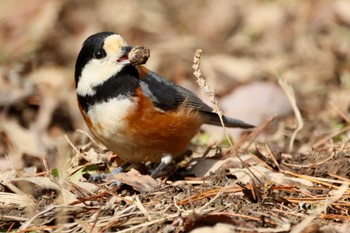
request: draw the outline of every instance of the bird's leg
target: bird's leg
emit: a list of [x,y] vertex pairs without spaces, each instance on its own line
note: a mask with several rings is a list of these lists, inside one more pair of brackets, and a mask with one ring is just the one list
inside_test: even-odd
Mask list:
[[87,177],[83,176],[88,179],[89,182],[100,182],[105,179],[111,176],[122,172],[130,166],[132,164],[129,162],[127,162],[114,169],[109,173],[103,174],[91,174],[85,173],[89,176]]
[[168,175],[167,174],[169,170],[169,166],[173,161],[172,155],[170,154],[166,154],[162,157],[161,162],[151,174],[151,177],[156,178],[166,175]]
[[182,160],[184,157],[193,155],[192,154],[192,151],[188,149],[178,156],[176,156],[176,160],[174,162],[173,156],[170,154],[166,154],[162,157],[161,162],[155,169],[151,174],[151,177],[156,178],[163,176],[167,176],[172,175],[175,171],[177,167],[178,162]]

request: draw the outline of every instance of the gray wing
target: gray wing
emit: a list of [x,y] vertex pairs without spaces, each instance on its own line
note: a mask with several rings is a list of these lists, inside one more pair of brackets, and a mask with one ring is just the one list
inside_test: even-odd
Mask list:
[[[206,104],[193,93],[190,91],[170,81],[166,80],[159,75],[153,72],[148,72],[148,74],[140,79],[140,83],[143,93],[152,101],[155,106],[165,111],[178,108],[179,106],[185,102],[187,107],[200,112],[208,116],[208,124],[217,125],[221,125],[220,119],[218,115],[214,113],[212,108]],[[251,128],[255,126],[253,126],[242,121],[231,118],[224,116],[223,119],[225,126],[230,127]]]

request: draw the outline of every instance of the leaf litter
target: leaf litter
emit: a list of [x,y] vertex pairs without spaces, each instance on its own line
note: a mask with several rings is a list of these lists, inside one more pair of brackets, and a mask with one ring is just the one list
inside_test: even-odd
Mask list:
[[[109,0],[96,4],[91,2],[67,1],[55,4],[38,0],[31,4],[3,3],[7,12],[17,11],[17,19],[8,13],[3,14],[0,41],[8,46],[1,49],[0,88],[0,230],[7,232],[192,232],[349,232],[349,224],[349,105],[349,18],[345,9],[350,7],[348,1],[340,0],[334,1],[300,2],[238,1],[222,0],[217,4],[199,1],[185,2],[132,1],[113,5]],[[285,98],[264,88],[265,84],[277,85],[279,79],[287,82],[294,94],[289,96],[289,104],[274,105],[272,101],[254,102],[254,92],[235,101],[242,102],[249,98],[251,107],[245,113],[259,119],[258,127],[250,132],[228,136],[223,141],[210,139],[201,131],[191,147],[193,155],[185,159],[175,173],[167,179],[155,180],[146,174],[152,165],[138,166],[99,183],[88,182],[82,175],[87,172],[105,173],[120,165],[119,159],[87,134],[76,104],[72,74],[75,58],[84,37],[103,28],[118,29],[120,34],[129,39],[131,44],[141,43],[151,50],[153,56],[147,61],[149,51],[135,59],[138,63],[146,63],[149,68],[188,88],[196,87],[190,64],[195,50],[200,47],[203,51],[202,73],[215,96],[226,98],[223,106],[215,99],[211,99],[218,111],[228,112],[237,106],[228,97],[238,88],[262,83],[260,93],[269,92],[271,98]],[[295,115],[285,113],[292,105]],[[117,180],[124,182],[122,186],[112,185]],[[212,131],[223,136],[225,131]],[[198,10],[198,14],[190,14],[191,10]],[[259,107],[259,112],[254,111],[254,106]],[[189,7],[184,11],[183,4]]]

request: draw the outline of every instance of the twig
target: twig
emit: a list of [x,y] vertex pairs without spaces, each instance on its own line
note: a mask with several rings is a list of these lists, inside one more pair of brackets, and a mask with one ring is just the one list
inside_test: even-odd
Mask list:
[[76,131],[86,136],[96,145],[101,149],[106,149],[106,147],[96,141],[93,137],[83,130],[79,129],[76,130]]
[[39,216],[43,216],[48,213],[53,212],[56,210],[57,210],[57,206],[51,206],[46,209],[38,213],[24,223],[22,225],[18,230],[21,231],[29,227],[32,222],[33,222],[37,219],[41,217]]
[[145,208],[142,204],[138,196],[136,195],[135,194],[134,203],[138,208],[144,215],[148,220],[148,221],[152,219],[151,218],[149,214]]
[[276,158],[275,158],[267,144],[266,143],[265,147],[267,150],[269,155],[277,167],[279,172],[280,170],[281,172],[281,168],[276,160]]
[[242,145],[244,141],[250,140],[249,144],[244,148],[245,151],[249,148],[254,140],[255,139],[263,132],[266,130],[266,129],[272,122],[277,116],[278,115],[274,115],[266,120],[262,125],[252,130],[252,131],[247,137],[243,138],[237,142],[235,144],[238,149],[241,145]]
[[[51,226],[43,225],[45,226],[29,227],[19,231],[15,231],[18,233],[33,232],[40,232],[42,230],[53,230],[59,227],[57,225]],[[11,232],[13,231],[9,231],[7,232]]]
[[47,172],[45,173],[50,175],[51,174],[49,166],[46,158],[43,157],[42,159],[43,165],[46,171]]
[[345,182],[349,182],[350,184],[350,179],[349,179],[345,177],[340,176],[336,174],[332,173],[329,172],[328,175],[335,178],[339,180],[342,180],[341,183]]
[[350,216],[335,214],[321,214],[319,217],[322,219],[327,219],[332,220],[337,219],[341,220],[348,221],[350,220]]
[[344,120],[349,124],[350,124],[350,119],[348,115],[342,110],[332,101],[330,101],[330,103],[332,106],[338,113],[343,119]]
[[70,145],[77,154],[80,154],[80,152],[76,147],[71,141],[67,135],[65,133],[65,136],[64,136],[69,145]]
[[338,152],[336,152],[333,148],[333,150],[330,156],[327,158],[323,160],[316,163],[308,164],[304,165],[296,164],[291,164],[287,163],[284,161],[282,161],[283,164],[287,166],[294,167],[300,167],[298,168],[305,167],[315,167],[320,165],[332,159],[336,154],[337,153],[343,152],[342,151],[344,150],[346,143],[347,142],[343,142],[341,147]]
[[7,229],[6,233],[12,232],[11,231],[12,229],[15,223],[16,222],[12,222],[12,223],[8,229]]
[[299,164],[291,164],[284,161],[282,161],[283,164],[290,167],[296,167],[300,168],[311,167],[315,167],[320,165],[330,160],[334,157],[336,153],[335,152],[331,152],[333,153],[327,158],[323,160],[316,163],[304,164],[306,165],[302,164],[303,165]]
[[329,140],[332,139],[332,138],[344,133],[349,130],[350,130],[350,125],[336,132],[332,133],[329,135],[321,139],[312,145],[312,149],[313,147],[314,149],[325,143]]
[[297,122],[297,127],[293,133],[291,138],[290,140],[288,152],[289,151],[290,153],[293,149],[294,142],[297,134],[303,127],[303,120],[299,109],[298,108],[296,101],[296,100],[293,89],[287,82],[287,81],[280,78],[279,80],[279,84],[282,88],[286,94],[287,97],[291,105],[295,115]]
[[[293,176],[307,180],[308,180],[315,183],[323,185],[327,187],[330,187],[334,189],[338,189],[339,187],[340,186],[333,185],[325,182],[330,182],[335,183],[330,180],[325,178],[314,177],[306,175],[299,174],[292,172],[288,171],[284,171],[285,174]],[[349,194],[350,194],[350,190],[346,192]],[[342,182],[342,184],[346,184],[346,182]]]
[[186,211],[186,210],[182,208],[178,205],[176,200],[176,196],[174,196],[173,199],[173,203],[176,208],[180,211],[182,212]]
[[89,233],[91,233],[95,232],[95,228],[100,215],[101,215],[102,208],[98,209],[95,213],[96,214],[94,214],[89,218],[92,218],[93,223],[90,229]]
[[230,186],[226,186],[220,190],[214,198],[213,198],[203,206],[199,208],[200,213],[201,212],[206,209],[216,200],[229,188],[227,187],[231,187]]

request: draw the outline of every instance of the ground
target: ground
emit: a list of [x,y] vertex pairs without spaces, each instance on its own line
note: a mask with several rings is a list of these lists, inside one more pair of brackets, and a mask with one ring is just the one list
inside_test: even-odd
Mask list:
[[[220,232],[349,232],[350,156],[349,136],[350,82],[350,2],[346,0],[288,1],[229,0],[207,1],[198,0],[190,1],[123,0],[80,1],[14,0],[1,3],[0,56],[0,200],[0,232]],[[250,131],[228,130],[228,136],[224,135],[222,127],[203,127],[191,144],[193,155],[185,158],[175,173],[167,179],[153,179],[146,173],[153,165],[134,166],[131,170],[97,183],[86,181],[86,173],[106,172],[120,164],[118,157],[90,136],[77,107],[74,79],[74,63],[83,41],[87,36],[100,31],[114,31],[120,33],[130,44],[144,46],[150,50],[150,56],[146,64],[148,68],[193,91],[210,104],[230,116],[238,118],[258,126]],[[196,49],[202,49],[200,69],[208,88],[199,83],[192,67]],[[216,92],[216,99],[208,98],[208,89]],[[115,180],[122,181],[122,186],[113,186]]]

